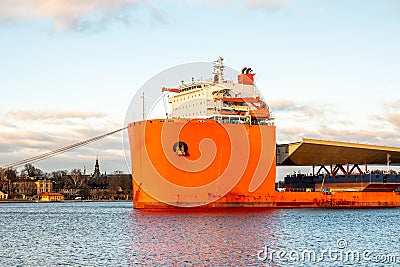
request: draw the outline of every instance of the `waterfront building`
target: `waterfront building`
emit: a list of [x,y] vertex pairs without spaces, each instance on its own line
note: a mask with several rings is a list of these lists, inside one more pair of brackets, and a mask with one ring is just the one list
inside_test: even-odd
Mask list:
[[131,198],[132,182],[131,184],[132,176],[129,174],[124,174],[120,171],[114,171],[112,174],[102,173],[101,174],[99,160],[96,156],[93,173],[88,174],[77,172],[62,175],[62,176],[59,182],[55,184],[53,193],[54,192],[60,193],[64,195],[66,200],[79,198],[86,199],[113,200],[127,200]]
[[4,193],[5,192],[0,191],[0,199],[8,199],[8,194]]
[[38,194],[39,198],[39,201],[60,201],[64,200],[64,195],[58,193],[54,193],[45,192]]
[[26,179],[17,181],[11,183],[10,188],[10,197],[20,199],[25,199],[32,196],[37,194],[37,187],[33,181],[29,179]]
[[38,195],[45,192],[52,192],[52,186],[53,184],[51,180],[43,179],[44,180],[39,180],[35,181],[35,182],[37,189],[37,195]]

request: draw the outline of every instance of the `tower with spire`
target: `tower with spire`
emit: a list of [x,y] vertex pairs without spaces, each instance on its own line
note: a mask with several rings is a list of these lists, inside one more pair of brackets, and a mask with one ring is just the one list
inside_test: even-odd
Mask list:
[[97,180],[100,176],[100,171],[99,167],[98,156],[96,158],[95,167],[94,171],[93,178],[97,178]]

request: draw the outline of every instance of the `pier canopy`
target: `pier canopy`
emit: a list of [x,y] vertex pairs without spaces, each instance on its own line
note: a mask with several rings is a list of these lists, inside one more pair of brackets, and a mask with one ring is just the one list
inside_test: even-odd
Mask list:
[[304,139],[300,142],[285,144],[277,144],[277,165],[298,166],[316,166],[340,164],[387,164],[389,158],[391,164],[400,164],[400,148],[393,147],[343,142],[309,139]]

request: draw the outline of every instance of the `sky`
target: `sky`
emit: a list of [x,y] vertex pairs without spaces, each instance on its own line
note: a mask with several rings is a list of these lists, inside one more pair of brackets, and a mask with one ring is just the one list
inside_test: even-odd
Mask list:
[[[122,127],[128,107],[137,90],[147,81],[164,70],[184,63],[197,62],[210,62],[222,56],[226,65],[238,70],[245,66],[252,67],[256,74],[256,82],[275,117],[278,143],[301,141],[302,137],[384,145],[400,147],[400,2],[391,0],[336,1],[320,0],[191,0],[182,1],[102,0],[40,0],[0,0],[0,166],[24,159],[109,132]],[[82,148],[33,164],[45,171],[79,168],[93,173],[95,158],[99,157],[101,172],[119,171],[129,172],[123,153],[122,134],[117,134]]]

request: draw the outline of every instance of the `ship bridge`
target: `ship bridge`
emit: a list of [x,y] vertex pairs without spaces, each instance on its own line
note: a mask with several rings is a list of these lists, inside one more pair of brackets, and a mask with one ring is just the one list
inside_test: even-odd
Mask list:
[[400,148],[385,146],[332,141],[311,139],[304,139],[300,142],[285,144],[277,144],[277,165],[296,166],[316,166],[353,164],[358,165],[365,164],[382,165],[390,163],[395,164],[400,164]]

